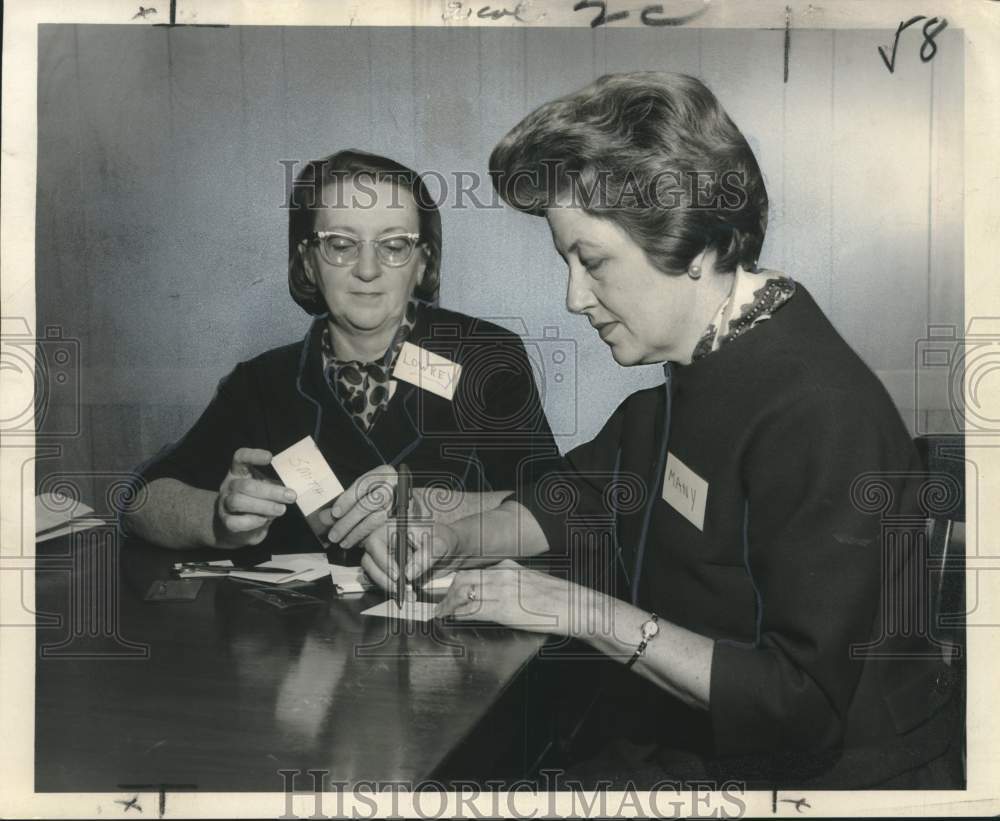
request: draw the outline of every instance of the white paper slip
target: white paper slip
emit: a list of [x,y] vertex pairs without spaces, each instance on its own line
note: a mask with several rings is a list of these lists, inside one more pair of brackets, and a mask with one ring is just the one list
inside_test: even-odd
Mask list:
[[391,599],[362,611],[362,615],[386,618],[392,618],[410,621],[426,622],[432,619],[434,615],[435,603],[418,601],[413,599],[406,599],[401,607]]
[[[327,575],[328,562],[324,554],[288,554],[277,556],[250,569],[239,569],[231,571],[229,575],[233,578],[269,584],[283,584],[294,581],[299,582],[307,582],[314,581]],[[256,568],[267,569],[284,568],[290,572],[283,574],[261,572]]]
[[393,371],[393,376],[451,401],[461,373],[461,365],[409,342],[405,342],[400,349]]
[[95,517],[89,517],[86,516],[72,519],[63,525],[47,530],[36,535],[36,542],[42,542],[58,538],[72,533],[81,531],[107,524],[105,520]]
[[105,523],[103,519],[95,515],[92,508],[63,494],[55,493],[44,493],[35,498],[35,523],[36,541],[40,542],[60,537],[70,533],[95,527]]
[[340,588],[340,593],[361,593],[376,587],[361,567],[353,567],[330,564],[329,569],[330,576],[334,585]]
[[224,578],[235,567],[230,560],[218,560],[201,563],[187,564],[182,562],[173,564],[173,568],[179,578],[185,579],[208,578]]
[[271,464],[285,485],[297,493],[297,504],[304,516],[308,516],[342,493],[344,489],[311,437],[307,436],[282,452],[273,456]]
[[686,465],[672,453],[668,453],[668,457],[665,467],[662,498],[666,502],[700,530],[704,531],[704,519],[709,485],[706,481]]

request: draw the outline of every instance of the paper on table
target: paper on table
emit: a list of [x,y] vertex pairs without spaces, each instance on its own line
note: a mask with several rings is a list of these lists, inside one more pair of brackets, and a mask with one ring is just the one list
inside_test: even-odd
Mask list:
[[40,542],[60,537],[72,532],[91,528],[104,524],[104,520],[94,515],[93,509],[79,501],[74,502],[70,497],[57,493],[44,493],[35,498],[35,523],[36,541]]
[[327,575],[328,561],[324,553],[313,554],[288,554],[275,556],[270,561],[264,562],[256,566],[260,568],[287,568],[290,572],[283,575],[256,572],[252,569],[230,571],[229,577],[250,581],[272,584],[284,584],[291,581],[304,582],[314,581]]
[[[203,570],[196,567],[184,567],[182,563],[175,563],[174,567],[179,577],[187,579],[202,578],[218,578],[220,574],[207,569]],[[233,563],[229,560],[218,560],[206,562],[209,567],[215,567],[228,570],[234,567]]]
[[391,599],[362,611],[361,615],[389,618],[393,618],[410,621],[426,622],[434,617],[435,603],[419,601],[412,599],[406,599],[401,607]]
[[304,516],[308,516],[328,502],[340,495],[344,489],[311,437],[307,436],[300,441],[278,454],[272,457],[271,465],[286,486],[294,490],[297,495],[297,504]]
[[354,566],[345,566],[332,564],[328,567],[333,584],[340,588],[342,593],[358,593],[373,589],[375,585],[360,567]]

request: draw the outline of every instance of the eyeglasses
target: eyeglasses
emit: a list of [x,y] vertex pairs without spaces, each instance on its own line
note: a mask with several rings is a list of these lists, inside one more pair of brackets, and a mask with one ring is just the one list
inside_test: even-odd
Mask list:
[[310,234],[306,241],[317,243],[322,257],[329,265],[346,266],[356,263],[360,257],[362,245],[372,244],[378,259],[387,266],[396,267],[405,265],[411,258],[420,236],[416,233],[404,233],[391,235],[372,240],[364,240],[342,233],[326,231],[315,231]]

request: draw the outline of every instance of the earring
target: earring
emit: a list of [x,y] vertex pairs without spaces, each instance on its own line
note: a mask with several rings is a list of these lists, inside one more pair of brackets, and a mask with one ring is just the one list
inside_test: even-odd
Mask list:
[[697,264],[692,264],[688,270],[688,274],[691,279],[694,280],[700,279],[701,275],[701,266]]

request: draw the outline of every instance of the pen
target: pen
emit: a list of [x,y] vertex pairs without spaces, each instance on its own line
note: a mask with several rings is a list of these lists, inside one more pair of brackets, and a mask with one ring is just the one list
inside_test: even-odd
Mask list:
[[403,571],[405,564],[406,551],[408,546],[408,511],[411,495],[411,489],[412,479],[410,470],[406,464],[402,463],[399,467],[395,501],[395,509],[396,527],[394,557],[396,562],[397,574],[394,598],[398,606],[402,607],[406,590],[406,583]]
[[285,574],[294,572],[292,569],[276,567],[253,567],[249,568],[231,567],[223,567],[213,566],[206,563],[193,562],[189,563],[179,563],[174,566],[176,570],[204,572],[223,574],[228,574],[234,572],[247,572],[271,574]]

